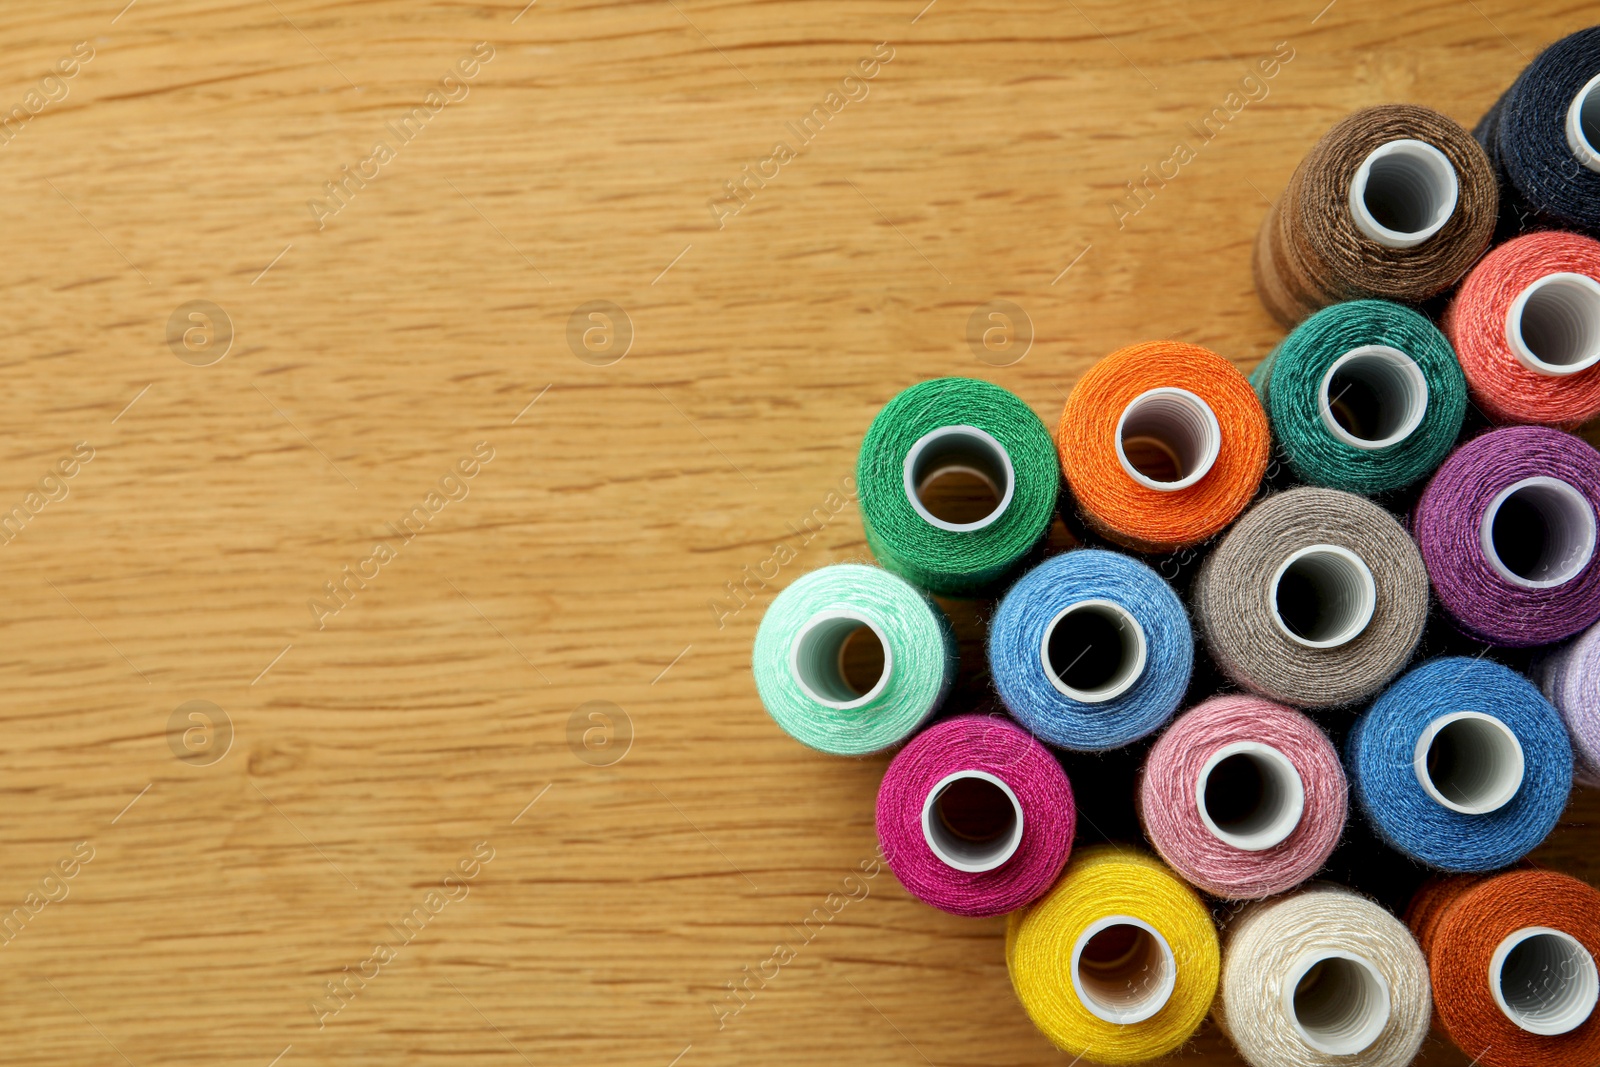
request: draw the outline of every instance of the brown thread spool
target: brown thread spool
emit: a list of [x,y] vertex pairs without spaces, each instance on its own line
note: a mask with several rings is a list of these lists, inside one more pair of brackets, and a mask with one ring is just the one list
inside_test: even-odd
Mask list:
[[1413,898],[1405,916],[1429,961],[1438,1024],[1451,1040],[1482,1067],[1590,1067],[1600,1060],[1600,1014],[1594,1010],[1600,982],[1594,961],[1600,954],[1600,891],[1568,875],[1526,868],[1492,876],[1460,876],[1430,881]]
[[1333,126],[1302,160],[1258,233],[1252,264],[1257,292],[1269,313],[1290,327],[1322,307],[1342,301],[1374,297],[1415,304],[1439,294],[1459,279],[1488,247],[1497,218],[1498,192],[1490,162],[1480,145],[1452,119],[1422,106],[1393,104],[1359,110]]

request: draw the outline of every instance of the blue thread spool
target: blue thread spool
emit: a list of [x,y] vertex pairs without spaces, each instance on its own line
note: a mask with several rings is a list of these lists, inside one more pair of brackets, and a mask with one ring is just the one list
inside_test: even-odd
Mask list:
[[989,629],[988,656],[995,687],[1011,714],[1037,737],[1061,748],[1094,752],[1119,747],[1155,731],[1172,715],[1186,691],[1193,664],[1193,638],[1189,620],[1178,598],[1152,569],[1129,557],[1103,550],[1077,549],[1047,560],[1021,578],[1006,594]]
[[1347,741],[1346,757],[1355,798],[1381,837],[1394,848],[1438,869],[1466,872],[1488,871],[1514,863],[1538,845],[1554,827],[1566,804],[1572,780],[1572,750],[1558,713],[1527,679],[1501,664],[1477,658],[1450,657],[1427,661],[1392,684],[1357,722]]

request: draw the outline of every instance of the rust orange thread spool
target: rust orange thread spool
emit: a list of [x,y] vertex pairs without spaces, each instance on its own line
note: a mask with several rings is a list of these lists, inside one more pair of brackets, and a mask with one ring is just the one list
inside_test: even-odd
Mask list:
[[1600,986],[1595,961],[1600,955],[1600,891],[1570,876],[1547,870],[1523,869],[1488,877],[1460,876],[1429,881],[1415,895],[1405,916],[1428,959],[1438,1025],[1465,1054],[1483,1067],[1590,1067],[1600,1061],[1600,1014],[1594,1010]]
[[1076,384],[1063,409],[1056,441],[1066,478],[1088,526],[1127,547],[1146,552],[1170,552],[1205,541],[1226,527],[1252,500],[1265,473],[1270,443],[1267,418],[1248,380],[1228,360],[1201,346],[1175,341],[1157,341],[1126,346],[1101,360]]

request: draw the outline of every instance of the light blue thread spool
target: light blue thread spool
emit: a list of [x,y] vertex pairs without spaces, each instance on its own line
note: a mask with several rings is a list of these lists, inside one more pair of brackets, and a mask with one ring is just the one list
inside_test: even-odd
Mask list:
[[1186,691],[1193,664],[1193,634],[1181,601],[1153,570],[1128,556],[1096,549],[1079,549],[1053,557],[1027,573],[1007,593],[991,623],[988,651],[993,683],[1011,714],[1040,739],[1062,748],[1091,751],[1123,746],[1158,729],[1173,713]]

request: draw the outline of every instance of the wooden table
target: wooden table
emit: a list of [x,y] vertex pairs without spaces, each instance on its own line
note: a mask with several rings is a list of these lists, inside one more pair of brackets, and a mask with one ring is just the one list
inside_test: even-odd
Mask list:
[[[8,119],[0,146],[7,344],[0,407],[0,510],[24,508],[4,542],[0,863],[0,1058],[11,1064],[410,1064],[1063,1063],[1014,1002],[1002,961],[1002,921],[963,921],[919,905],[883,874],[719,1029],[717,1005],[874,851],[871,809],[883,760],[824,759],[781,735],[757,703],[747,664],[756,624],[775,591],[806,570],[866,553],[855,504],[835,499],[869,418],[899,388],[938,375],[980,375],[1018,392],[1050,423],[1076,377],[1097,357],[1131,340],[1172,336],[1212,346],[1248,368],[1279,336],[1250,289],[1249,244],[1266,207],[1302,154],[1336,117],[1371,102],[1418,100],[1471,124],[1540,47],[1588,20],[1586,5],[1524,2],[1144,5],[900,0],[430,4],[115,0],[95,5],[9,5],[0,15]],[[1134,202],[1126,194],[1273,52],[1288,58],[1176,177]],[[1542,858],[1596,880],[1592,794],[1579,798]],[[1015,304],[1013,346],[980,359],[989,301]],[[796,557],[742,603],[729,590],[766,569],[780,543]],[[1209,1025],[1181,1062],[1235,1062]],[[977,621],[961,616],[973,674]]]

